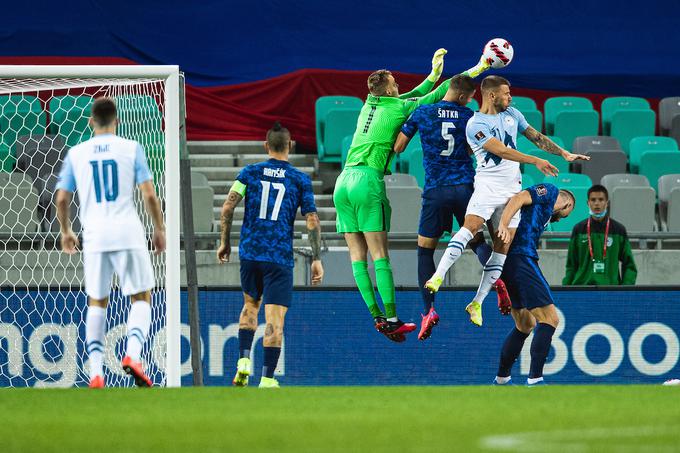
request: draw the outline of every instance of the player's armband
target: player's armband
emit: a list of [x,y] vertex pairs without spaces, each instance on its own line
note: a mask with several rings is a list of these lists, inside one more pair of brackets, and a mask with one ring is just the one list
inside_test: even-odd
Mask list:
[[233,191],[237,193],[243,197],[245,197],[246,189],[247,186],[238,180],[235,180],[235,181],[229,191]]

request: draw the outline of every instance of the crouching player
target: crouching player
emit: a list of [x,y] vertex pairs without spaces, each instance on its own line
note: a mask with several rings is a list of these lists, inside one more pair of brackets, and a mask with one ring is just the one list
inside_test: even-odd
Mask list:
[[[534,335],[531,345],[531,361],[528,385],[543,384],[543,368],[550,349],[552,337],[558,324],[558,317],[548,283],[539,268],[537,249],[539,239],[548,223],[557,221],[568,216],[573,210],[575,203],[574,195],[551,184],[539,184],[522,191],[511,198],[503,211],[498,231],[499,239],[507,244],[512,240],[502,275],[512,302],[511,313],[516,325],[508,335],[502,347],[498,372],[493,384],[506,385],[511,383],[511,369],[522,349],[525,341],[533,329]],[[513,240],[509,230],[509,223],[513,217],[521,208],[521,218]]]

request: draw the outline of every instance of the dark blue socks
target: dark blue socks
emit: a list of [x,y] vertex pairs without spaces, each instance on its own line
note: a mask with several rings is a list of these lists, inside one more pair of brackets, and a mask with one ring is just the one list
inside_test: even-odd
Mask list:
[[275,369],[276,369],[281,350],[281,347],[264,347],[264,363],[263,367],[262,376],[269,378],[273,378]]
[[499,367],[497,375],[499,377],[507,377],[511,375],[511,369],[520,354],[526,339],[529,335],[519,331],[515,326],[508,335],[503,345],[501,352]]
[[531,345],[531,361],[529,379],[542,378],[544,365],[550,350],[552,337],[556,329],[550,325],[542,323],[539,323],[534,330],[534,336]]
[[435,295],[429,292],[424,286],[427,281],[434,273],[436,269],[434,261],[434,249],[425,248],[418,246],[417,248],[418,262],[418,282],[424,305],[424,313],[427,314],[434,303]]
[[239,329],[238,333],[239,345],[239,358],[250,357],[250,352],[252,345],[254,337],[255,331],[247,329]]
[[480,263],[485,266],[492,253],[492,247],[484,241],[473,247],[474,246],[470,246],[477,256]]

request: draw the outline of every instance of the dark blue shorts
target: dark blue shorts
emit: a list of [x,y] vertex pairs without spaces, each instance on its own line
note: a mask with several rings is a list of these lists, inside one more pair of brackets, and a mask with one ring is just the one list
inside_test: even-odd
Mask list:
[[420,221],[418,233],[422,236],[430,238],[438,238],[442,236],[444,232],[451,232],[453,224],[453,217],[455,217],[459,225],[463,225],[466,211],[468,203],[474,191],[474,185],[471,183],[449,186],[435,187],[424,192],[422,196],[422,205],[420,217]]
[[264,304],[272,304],[290,307],[292,299],[293,279],[293,268],[275,263],[244,260],[240,261],[240,273],[242,290],[251,297],[257,300],[263,299]]
[[529,256],[509,254],[505,262],[501,278],[505,283],[510,297],[512,301],[512,307],[516,309],[526,308],[527,309],[532,309],[549,305],[554,303],[549,286],[538,265],[537,261]]

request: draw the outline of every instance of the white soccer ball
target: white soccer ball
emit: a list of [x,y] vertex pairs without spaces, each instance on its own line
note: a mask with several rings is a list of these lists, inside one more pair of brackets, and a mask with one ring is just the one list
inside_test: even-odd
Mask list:
[[514,54],[514,50],[511,44],[506,40],[502,38],[494,38],[487,43],[484,47],[483,54],[483,60],[490,65],[490,67],[498,69],[509,65],[512,60]]

